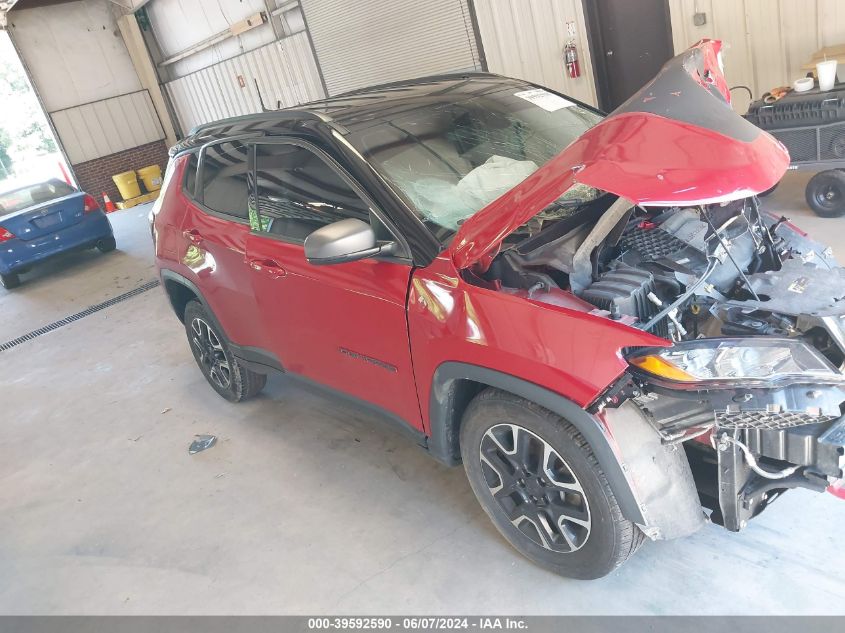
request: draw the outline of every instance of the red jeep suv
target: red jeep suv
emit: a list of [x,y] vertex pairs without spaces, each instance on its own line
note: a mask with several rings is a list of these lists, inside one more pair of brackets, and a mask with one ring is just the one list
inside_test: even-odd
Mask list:
[[731,110],[716,41],[703,41],[665,65],[656,78],[610,116],[536,85],[486,74],[427,78],[358,91],[307,105],[202,125],[172,150],[164,188],[151,216],[156,258],[164,288],[184,328],[197,363],[213,389],[234,403],[258,394],[271,371],[300,377],[367,405],[392,420],[435,458],[464,468],[478,500],[505,538],[528,559],[565,576],[596,579],[623,563],[645,541],[687,536],[709,521],[737,532],[785,491],[798,487],[839,492],[843,466],[845,379],[845,274],[827,249],[788,222],[763,212],[756,195],[778,183],[790,160],[782,145]]

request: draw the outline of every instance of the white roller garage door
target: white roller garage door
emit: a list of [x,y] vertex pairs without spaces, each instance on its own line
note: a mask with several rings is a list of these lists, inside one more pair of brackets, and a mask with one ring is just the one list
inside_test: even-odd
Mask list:
[[466,0],[359,0],[353,3],[346,0],[301,0],[301,5],[329,94],[333,95],[361,87],[433,74],[480,69],[479,57],[469,8]]

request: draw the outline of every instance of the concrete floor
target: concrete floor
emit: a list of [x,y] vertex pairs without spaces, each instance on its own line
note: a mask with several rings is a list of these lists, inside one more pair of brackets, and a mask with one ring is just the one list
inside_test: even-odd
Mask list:
[[[0,380],[0,614],[426,613],[637,614],[829,614],[845,612],[840,529],[845,522],[845,504],[831,496],[800,491],[789,493],[738,536],[711,525],[686,541],[648,544],[627,564],[606,579],[590,582],[563,580],[533,566],[513,551],[486,520],[460,470],[442,467],[400,436],[358,412],[273,377],[260,398],[235,406],[214,395],[193,362],[183,332],[158,288],[2,353]],[[154,278],[145,207],[113,214],[119,253],[83,253],[26,276],[20,290],[0,293],[0,343]],[[798,224],[831,242],[845,262],[845,220],[816,219],[803,205],[803,175],[793,174],[765,205],[788,210]],[[189,457],[186,447],[199,432],[219,435],[217,447]]]

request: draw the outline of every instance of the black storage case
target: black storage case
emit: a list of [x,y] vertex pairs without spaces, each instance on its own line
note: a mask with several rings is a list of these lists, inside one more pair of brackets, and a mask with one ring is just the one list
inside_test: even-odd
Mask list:
[[770,133],[784,144],[789,151],[792,169],[824,170],[845,168],[845,83],[837,83],[832,91],[820,92],[817,87],[802,93],[793,92],[772,104],[765,104],[761,99],[752,103],[745,118]]
[[792,92],[773,104],[765,104],[761,99],[752,103],[745,117],[759,127],[767,131],[772,130],[808,126],[816,126],[845,121],[845,84],[837,84],[834,90],[820,93],[818,87],[803,93]]

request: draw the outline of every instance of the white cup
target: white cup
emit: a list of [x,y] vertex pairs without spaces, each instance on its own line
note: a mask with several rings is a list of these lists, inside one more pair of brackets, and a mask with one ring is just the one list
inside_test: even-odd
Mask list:
[[817,74],[819,82],[819,87],[820,91],[828,91],[833,88],[836,80],[837,60],[827,60],[816,63]]

